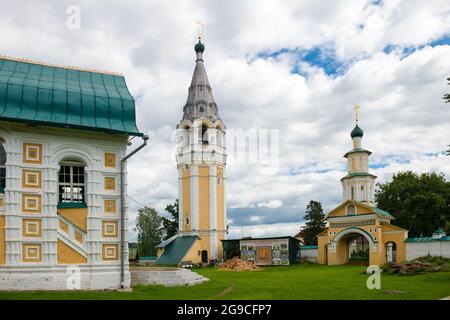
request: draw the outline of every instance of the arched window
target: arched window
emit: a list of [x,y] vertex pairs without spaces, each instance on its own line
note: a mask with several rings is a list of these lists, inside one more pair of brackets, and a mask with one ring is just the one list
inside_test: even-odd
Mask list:
[[6,152],[2,144],[0,139],[0,192],[3,192],[6,182],[6,165],[5,167],[6,161]]
[[351,187],[350,192],[351,190],[351,200],[355,200],[355,192],[354,187]]
[[396,261],[396,243],[392,242],[388,242],[386,245],[386,261],[389,263],[395,263]]
[[59,175],[59,203],[85,203],[85,166],[82,162],[75,160],[68,160],[61,162],[60,166]]
[[365,201],[364,189],[364,185],[361,185],[361,198],[360,196],[361,200],[361,201]]
[[351,204],[347,206],[347,214],[348,216],[355,215],[356,213],[356,209],[354,205],[352,204]]
[[204,124],[202,124],[201,131],[201,140],[202,144],[208,144],[208,127]]

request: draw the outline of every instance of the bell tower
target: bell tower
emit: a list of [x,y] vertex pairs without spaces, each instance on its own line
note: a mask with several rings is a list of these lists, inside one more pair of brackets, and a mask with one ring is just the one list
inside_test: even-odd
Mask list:
[[375,207],[374,190],[374,183],[376,178],[377,177],[369,173],[368,158],[373,153],[362,148],[362,140],[364,132],[359,126],[359,106],[355,105],[356,120],[356,124],[350,135],[353,143],[353,149],[347,152],[344,156],[347,160],[347,164],[348,172],[346,176],[341,179],[343,190],[343,201],[352,200],[362,202]]
[[199,237],[198,252],[201,252],[202,260],[220,259],[222,255],[222,245],[220,240],[225,239],[226,235],[226,202],[225,198],[226,182],[226,174],[225,170],[226,162],[225,127],[219,115],[217,106],[214,100],[204,65],[203,55],[205,48],[200,36],[194,48],[196,54],[195,67],[188,93],[187,101],[183,109],[183,116],[181,122],[177,125],[178,147],[176,158],[178,171],[179,209],[179,236],[190,236],[194,235]]

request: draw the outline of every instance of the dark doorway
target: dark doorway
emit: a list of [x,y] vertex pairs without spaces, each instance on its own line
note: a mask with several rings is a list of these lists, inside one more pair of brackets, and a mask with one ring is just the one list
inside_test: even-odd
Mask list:
[[369,241],[364,236],[360,235],[354,235],[348,239],[348,251],[349,255],[348,258],[350,264],[360,264],[364,265],[368,264],[369,260]]
[[203,263],[208,263],[208,254],[207,250],[202,250],[201,255],[202,264]]

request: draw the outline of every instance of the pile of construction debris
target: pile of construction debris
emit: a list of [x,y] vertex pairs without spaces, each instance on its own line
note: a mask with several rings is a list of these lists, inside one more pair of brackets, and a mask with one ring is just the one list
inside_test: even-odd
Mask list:
[[390,263],[385,265],[384,269],[387,273],[403,275],[410,275],[428,273],[444,271],[450,270],[450,259],[445,258],[441,257],[421,257],[414,260],[396,264]]
[[251,271],[259,269],[255,264],[254,262],[247,261],[239,259],[239,257],[233,257],[233,258],[222,263],[217,264],[217,268],[226,270],[237,271]]

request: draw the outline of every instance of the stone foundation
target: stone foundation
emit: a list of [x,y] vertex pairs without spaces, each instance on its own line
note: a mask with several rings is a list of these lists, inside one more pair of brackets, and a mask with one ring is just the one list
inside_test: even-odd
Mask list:
[[140,285],[153,285],[174,286],[189,286],[199,284],[210,280],[194,272],[187,269],[161,268],[130,268],[131,278],[131,286]]

